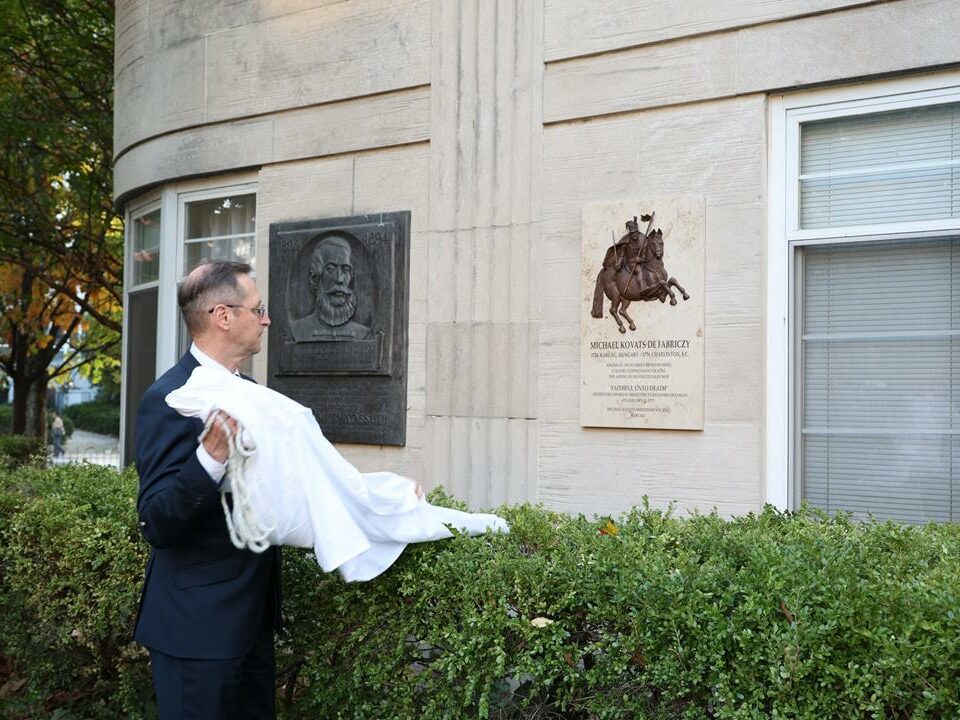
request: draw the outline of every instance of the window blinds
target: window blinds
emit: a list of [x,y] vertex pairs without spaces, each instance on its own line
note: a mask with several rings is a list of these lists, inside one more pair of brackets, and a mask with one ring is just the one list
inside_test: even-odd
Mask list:
[[800,129],[801,158],[799,183],[800,227],[804,229],[880,224],[894,222],[960,218],[960,102],[803,123]]
[[960,520],[960,238],[888,243],[865,243],[805,248],[802,289],[800,350],[802,395],[801,450],[802,495],[816,507],[911,522]]

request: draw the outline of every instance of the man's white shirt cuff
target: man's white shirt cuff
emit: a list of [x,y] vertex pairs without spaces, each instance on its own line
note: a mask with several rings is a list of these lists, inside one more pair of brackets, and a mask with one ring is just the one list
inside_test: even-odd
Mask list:
[[197,448],[196,454],[199,462],[206,471],[213,481],[220,485],[226,471],[226,465],[213,458],[206,450],[202,443]]

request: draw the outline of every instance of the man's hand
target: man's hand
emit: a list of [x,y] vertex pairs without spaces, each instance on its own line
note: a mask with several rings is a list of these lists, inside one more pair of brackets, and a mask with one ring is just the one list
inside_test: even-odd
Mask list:
[[222,420],[227,424],[234,435],[238,432],[238,423],[230,416],[222,411],[218,411],[210,428],[203,440],[203,446],[212,458],[221,464],[225,463],[229,455],[229,445],[226,432],[221,422]]

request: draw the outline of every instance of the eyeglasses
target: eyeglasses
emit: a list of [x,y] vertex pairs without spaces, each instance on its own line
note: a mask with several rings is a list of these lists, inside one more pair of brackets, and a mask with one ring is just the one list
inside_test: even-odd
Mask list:
[[261,319],[268,314],[267,306],[262,303],[255,307],[249,307],[238,305],[220,303],[207,311],[212,314],[218,305],[234,309],[243,309],[251,311]]

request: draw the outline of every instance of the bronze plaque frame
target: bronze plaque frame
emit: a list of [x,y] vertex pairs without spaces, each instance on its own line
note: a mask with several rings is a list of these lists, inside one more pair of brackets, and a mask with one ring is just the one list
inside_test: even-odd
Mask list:
[[[333,442],[405,445],[407,352],[408,339],[410,211],[368,215],[271,224],[269,239],[269,303],[272,323],[269,331],[268,385],[312,409],[326,437]],[[331,261],[331,248],[349,272],[349,292],[356,307],[346,320],[339,317],[334,326],[326,323],[320,308],[324,280],[318,277],[325,258]]]

